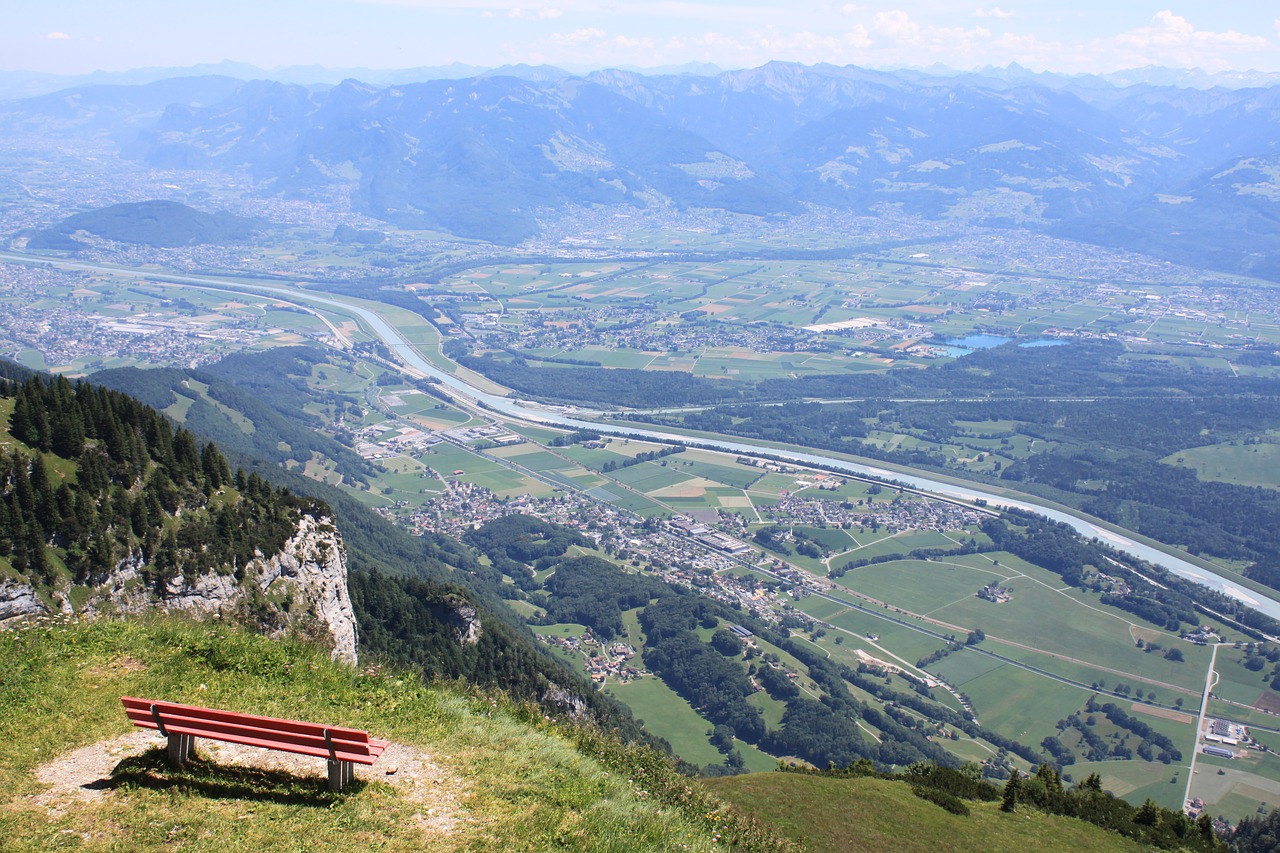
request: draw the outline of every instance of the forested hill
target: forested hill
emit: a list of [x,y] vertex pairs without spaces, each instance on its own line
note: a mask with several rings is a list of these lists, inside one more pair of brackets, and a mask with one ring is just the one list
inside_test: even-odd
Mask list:
[[[12,438],[0,451],[0,583],[10,576],[33,586],[46,604],[78,606],[121,565],[136,569],[143,585],[155,590],[209,573],[235,576],[257,554],[276,554],[297,529],[301,516],[334,517],[347,549],[351,596],[366,658],[411,666],[430,678],[461,679],[550,705],[569,704],[629,736],[643,737],[624,709],[597,693],[538,646],[525,625],[505,608],[470,548],[443,537],[412,537],[334,489],[247,454],[252,442],[226,454],[130,395],[98,385],[35,374],[16,365],[0,362],[0,439]],[[280,603],[251,595],[251,622],[279,625],[273,613]],[[157,370],[158,388],[168,389],[182,373]],[[278,413],[262,423],[286,422]]]
[[275,553],[295,530],[302,514],[327,515],[327,506],[276,488],[258,475],[234,474],[214,443],[200,444],[189,430],[174,427],[164,416],[127,395],[84,383],[33,376],[0,380],[0,398],[13,442],[0,453],[0,559],[15,573],[46,589],[96,584],[121,561],[133,558],[145,583],[160,586],[180,575],[193,576],[212,570],[245,564],[256,552]]

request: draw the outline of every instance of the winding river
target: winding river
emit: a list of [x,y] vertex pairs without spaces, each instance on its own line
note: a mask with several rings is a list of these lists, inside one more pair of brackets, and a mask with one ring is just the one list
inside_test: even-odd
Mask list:
[[180,285],[268,294],[299,303],[327,306],[358,317],[413,370],[432,377],[469,400],[514,419],[709,448],[743,455],[763,456],[850,473],[893,480],[922,491],[964,501],[983,500],[990,507],[1028,510],[1071,526],[1085,537],[1098,539],[1112,547],[1229,596],[1273,618],[1280,619],[1280,601],[1274,596],[1242,588],[1237,582],[1103,526],[1087,518],[1032,502],[989,493],[980,488],[941,482],[920,474],[911,474],[866,465],[826,455],[707,437],[697,438],[650,429],[576,419],[556,411],[485,392],[431,364],[379,313],[351,302],[296,289],[255,284],[209,276],[182,275],[119,268],[0,252],[1,260],[118,274],[133,274]]

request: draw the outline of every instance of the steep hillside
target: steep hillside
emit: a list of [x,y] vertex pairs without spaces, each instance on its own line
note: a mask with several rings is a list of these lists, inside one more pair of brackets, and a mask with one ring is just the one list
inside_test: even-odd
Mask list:
[[[253,442],[238,445],[236,475],[213,442],[200,446],[192,433],[131,396],[99,386],[43,377],[0,361],[0,402],[0,438],[9,437],[12,448],[0,450],[0,623],[41,614],[143,613],[155,608],[231,617],[277,636],[291,630],[324,641],[342,661],[356,661],[357,633],[366,634],[373,654],[433,678],[460,679],[608,723],[616,731],[657,745],[617,706],[539,647],[523,623],[502,604],[500,583],[486,584],[474,552],[444,537],[411,537],[336,490],[252,456]],[[247,406],[271,447],[287,440],[304,451],[317,441],[274,408]],[[176,389],[190,394],[179,371],[131,371],[122,382],[165,404]],[[206,375],[212,395],[198,398],[215,424],[223,411],[212,404],[216,397],[242,404],[255,398]],[[245,436],[230,424],[219,436]],[[271,363],[289,362],[285,352]],[[296,492],[272,483],[287,481]]]
[[[648,748],[624,746],[597,731],[550,720],[540,710],[462,688],[436,687],[376,666],[358,670],[333,664],[316,648],[293,641],[273,642],[232,626],[150,619],[79,624],[60,621],[0,633],[0,722],[0,835],[6,850],[46,850],[69,845],[134,850],[545,850],[782,850],[787,846],[766,829],[722,805]],[[178,772],[163,763],[162,738],[132,730],[119,705],[124,694],[364,728],[394,744],[375,767],[358,772],[359,783],[336,796],[325,792],[323,759],[269,762],[264,752],[196,744],[202,759]]]
[[931,853],[980,850],[986,853],[1022,853],[1033,850],[1048,853],[1087,850],[1103,853],[1147,850],[1146,846],[1074,819],[1038,814],[1000,812],[998,803],[967,803],[972,813],[964,816],[953,814],[913,794],[908,783],[867,778],[840,779],[782,773],[771,773],[707,780],[706,785],[713,793],[767,821],[788,837],[801,840],[815,853],[840,853],[893,850],[898,853]]
[[[376,664],[357,669],[334,664],[317,647],[291,639],[276,643],[231,624],[213,625],[176,619],[141,618],[87,623],[58,619],[0,632],[0,667],[11,676],[0,683],[0,823],[7,851],[45,850],[73,843],[92,849],[239,850],[294,849],[663,851],[668,850],[813,851],[1136,851],[1149,848],[1079,820],[1048,815],[1021,805],[1010,815],[996,803],[965,799],[969,814],[954,814],[918,795],[906,781],[772,772],[697,783],[677,774],[663,756],[643,746],[627,746],[594,728],[550,718],[537,708],[457,685],[425,685],[416,678]],[[199,741],[196,761],[179,771],[166,766],[161,737],[131,728],[118,702],[126,694],[362,728],[393,743],[375,766],[357,770],[357,783],[339,795],[325,792],[324,761]]]
[[200,446],[188,430],[176,429],[159,413],[122,394],[81,383],[32,376],[14,381],[0,378],[0,434],[8,439],[0,452],[0,621],[42,613],[95,613],[140,612],[154,607],[238,616],[274,633],[294,628],[327,639],[337,657],[355,662],[356,628],[347,585],[342,543],[326,505],[276,488],[256,474],[232,473],[226,460],[212,443]]

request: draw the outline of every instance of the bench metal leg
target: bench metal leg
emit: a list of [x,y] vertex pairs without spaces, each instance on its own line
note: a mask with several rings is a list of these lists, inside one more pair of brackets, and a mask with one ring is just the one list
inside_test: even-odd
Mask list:
[[354,763],[346,761],[337,761],[327,760],[328,770],[329,792],[338,792],[354,779]]
[[170,734],[167,738],[167,754],[169,763],[174,766],[180,766],[189,760],[193,750],[195,738],[193,735],[177,734]]

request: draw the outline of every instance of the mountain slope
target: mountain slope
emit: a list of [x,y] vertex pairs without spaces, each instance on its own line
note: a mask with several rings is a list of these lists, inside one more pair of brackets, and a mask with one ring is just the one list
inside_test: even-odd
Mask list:
[[[769,831],[721,805],[647,748],[626,748],[595,731],[549,721],[540,711],[466,689],[428,686],[392,670],[339,668],[314,648],[294,641],[272,642],[228,624],[211,631],[205,624],[153,619],[42,626],[0,633],[0,665],[9,676],[0,685],[0,828],[6,850],[45,850],[63,846],[71,836],[91,847],[126,847],[132,850],[388,849],[393,850],[530,850],[556,848],[603,850],[723,849],[716,837],[744,851],[785,849]],[[305,759],[265,769],[256,750],[243,754],[237,767],[210,742],[197,743],[198,754],[221,756],[176,772],[167,768],[153,734],[133,735],[119,704],[120,695],[134,695],[366,729],[394,745],[360,782],[339,796],[325,793],[323,759]]]
[[34,249],[75,249],[83,246],[73,235],[82,231],[98,237],[118,242],[168,248],[201,244],[223,243],[248,239],[254,232],[254,224],[251,220],[225,213],[207,213],[173,201],[154,200],[143,202],[120,204],[72,215],[55,225],[37,232],[29,240],[28,247]]
[[[327,89],[257,80],[228,89],[225,78],[64,92],[0,105],[0,126],[37,137],[53,133],[98,145],[103,134],[118,140],[121,154],[159,169],[205,169],[250,173],[257,193],[297,198],[349,193],[354,210],[400,225],[504,244],[516,244],[540,233],[540,221],[583,204],[714,210],[760,216],[794,213],[812,204],[863,213],[890,212],[952,221],[1053,229],[1103,243],[1226,270],[1273,273],[1277,226],[1246,199],[1220,193],[1213,205],[1169,204],[1167,198],[1196,194],[1187,185],[1274,156],[1280,121],[1280,86],[1203,90],[1139,79],[1063,78],[1015,69],[955,76],[772,62],[758,68],[710,74],[651,75],[611,69],[579,77],[553,69],[511,68],[475,76],[387,86],[349,80]],[[1243,220],[1250,241],[1186,241],[1184,235],[1232,227]],[[48,248],[74,248],[51,237]]]
[[804,841],[815,853],[842,853],[846,851],[892,850],[896,853],[934,853],[951,850],[981,850],[985,853],[1021,853],[1030,850],[1058,853],[1076,850],[1137,851],[1149,848],[1080,821],[1043,814],[1002,814],[997,803],[967,803],[973,814],[966,816],[953,815],[913,794],[908,783],[865,778],[830,778],[773,772],[710,780],[705,783],[712,792],[777,827],[786,836]]

